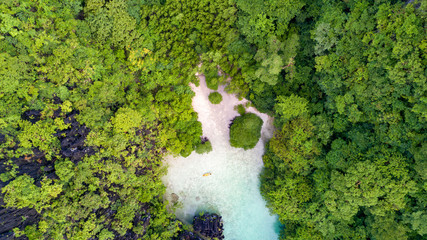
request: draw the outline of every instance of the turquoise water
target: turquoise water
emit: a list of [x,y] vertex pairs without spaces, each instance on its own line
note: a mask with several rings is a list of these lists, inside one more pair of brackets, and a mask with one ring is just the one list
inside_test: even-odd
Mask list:
[[[203,127],[203,135],[209,138],[212,144],[213,151],[207,154],[200,155],[195,153],[186,158],[179,157],[175,158],[169,157],[166,161],[169,166],[168,173],[163,180],[167,187],[166,198],[172,201],[172,195],[177,196],[181,207],[176,210],[177,217],[190,223],[194,215],[200,212],[216,212],[222,216],[224,224],[224,235],[226,240],[271,240],[278,239],[278,224],[277,217],[270,214],[259,192],[259,175],[262,169],[262,159],[265,141],[271,137],[273,131],[272,120],[267,115],[258,113],[255,109],[247,110],[258,114],[264,121],[261,139],[255,148],[247,151],[231,147],[229,143],[229,136],[228,127],[230,120],[239,114],[234,110],[234,106],[245,101],[239,101],[234,96],[223,93],[223,89],[219,89],[223,96],[222,104],[216,105],[211,104],[207,97],[211,91],[206,86],[203,75],[199,87],[192,86],[196,94],[193,100],[193,106],[199,115],[199,119]],[[202,174],[210,172],[210,177]]]

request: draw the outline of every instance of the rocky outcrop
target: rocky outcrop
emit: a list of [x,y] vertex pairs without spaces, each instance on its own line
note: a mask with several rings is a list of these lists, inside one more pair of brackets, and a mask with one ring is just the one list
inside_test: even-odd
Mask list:
[[174,239],[178,240],[203,240],[203,239],[199,237],[196,233],[189,231],[185,230],[181,232],[180,233],[177,238]]
[[193,220],[193,225],[194,231],[195,231],[201,234],[201,235],[210,239],[216,238],[219,239],[224,239],[223,232],[223,224],[221,216],[214,214],[213,214],[206,213],[201,216],[195,216]]
[[59,131],[56,135],[61,143],[61,153],[64,158],[68,158],[75,163],[77,163],[83,159],[87,155],[89,156],[94,154],[95,152],[93,148],[89,146],[85,146],[85,141],[87,136],[90,131],[90,129],[84,125],[82,125],[76,121],[75,117],[78,113],[72,113],[64,119],[64,124],[71,124],[70,128],[66,129],[67,130]]
[[40,120],[41,116],[41,111],[35,110],[28,110],[22,114],[21,117],[23,120],[27,120],[34,124],[35,123]]
[[[40,181],[45,177],[52,179],[58,179],[55,173],[54,164],[56,157],[51,160],[47,160],[44,152],[34,147],[31,154],[26,154],[16,158],[4,158],[4,156],[0,156],[0,173],[5,173],[11,170],[7,160],[12,160],[17,169],[16,177],[25,174],[36,180],[34,185],[41,187]],[[70,128],[57,132],[56,135],[61,143],[61,153],[63,157],[68,157],[75,163],[80,162],[84,156],[95,154],[94,148],[85,146],[85,140],[87,135],[91,130],[78,122],[75,118],[76,113],[70,113],[64,120],[65,124],[70,124]],[[10,207],[6,207],[0,190],[0,239],[20,239],[15,237],[12,231],[13,228],[25,229],[26,226],[34,224],[38,222],[41,216],[34,209],[26,208],[19,209]],[[34,110],[28,110],[22,114],[22,119],[28,120],[33,124],[40,120],[41,116],[40,111]],[[0,144],[4,144],[9,136],[0,133]],[[16,145],[5,149],[12,152],[18,150],[18,145]],[[7,185],[11,180],[4,181],[0,181],[0,189]],[[55,117],[59,117],[60,109],[59,112],[55,113]]]

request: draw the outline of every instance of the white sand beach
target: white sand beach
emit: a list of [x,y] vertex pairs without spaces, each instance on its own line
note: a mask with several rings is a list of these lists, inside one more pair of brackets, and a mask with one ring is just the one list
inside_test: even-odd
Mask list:
[[[248,108],[247,112],[255,113],[263,119],[264,123],[262,128],[261,139],[254,149],[246,150],[231,147],[229,143],[229,124],[232,119],[239,115],[234,109],[236,105],[247,102],[247,100],[240,101],[233,95],[224,92],[224,86],[220,86],[218,90],[223,96],[223,101],[217,105],[211,104],[208,99],[208,94],[214,91],[207,88],[204,75],[199,75],[200,83],[199,88],[192,84],[191,87],[196,94],[192,102],[194,110],[198,112],[198,120],[202,123],[203,133],[212,143],[213,151],[207,154],[200,155],[194,152],[187,158],[179,157],[175,158],[169,157],[165,160],[169,166],[168,173],[163,179],[167,189],[166,197],[171,201],[173,193],[177,195],[182,206],[176,211],[177,217],[191,223],[194,215],[201,211],[211,211],[222,215],[224,223],[224,234],[226,240],[242,240],[277,239],[277,233],[275,232],[276,216],[271,216],[259,191],[259,175],[263,166],[262,158],[265,143],[273,134],[272,118],[265,114],[260,113],[253,108]],[[203,175],[208,172],[212,175],[203,177]]]

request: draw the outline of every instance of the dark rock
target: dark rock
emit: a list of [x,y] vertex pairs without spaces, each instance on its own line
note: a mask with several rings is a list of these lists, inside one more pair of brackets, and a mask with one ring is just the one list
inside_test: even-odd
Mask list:
[[10,240],[14,239],[14,234],[11,230],[10,232],[8,232],[0,234],[0,239],[3,240]]
[[183,230],[185,229],[184,225],[181,221],[177,220],[179,227],[181,230],[178,234],[178,236],[171,239],[176,240],[203,240],[197,233],[187,230]]
[[47,166],[43,169],[45,172],[49,172],[54,170],[54,167],[52,166]]
[[207,137],[203,136],[201,138],[201,143],[203,144],[209,141],[209,139]]
[[41,114],[41,112],[37,110],[29,110],[25,112],[24,112],[21,117],[22,119],[27,120],[34,124],[35,123],[40,120]]
[[204,240],[198,236],[194,233],[190,231],[186,231],[186,230],[181,232],[180,233],[177,238],[175,238],[173,239],[180,240]]
[[70,124],[70,128],[62,131],[57,132],[56,135],[61,143],[61,152],[62,156],[68,158],[75,163],[80,161],[87,155],[89,156],[94,154],[95,150],[91,147],[85,146],[85,142],[86,138],[90,131],[90,129],[84,125],[81,125],[75,118],[78,112],[73,112],[68,114],[64,121],[65,124]]
[[40,175],[41,171],[40,170],[41,164],[40,164],[36,162],[30,162],[26,164],[19,165],[18,171],[20,174],[26,174],[33,178],[33,179],[37,179],[41,174]]
[[224,239],[223,232],[223,225],[221,216],[214,214],[213,214],[206,213],[201,216],[195,216],[193,220],[193,227],[195,231],[206,237],[211,238]]
[[59,117],[62,111],[61,107],[58,108],[58,109],[54,111],[53,116],[53,118],[55,118]]
[[0,144],[2,144],[6,142],[6,136],[5,135],[0,133]]
[[171,195],[171,200],[172,204],[174,204],[178,202],[179,198],[179,196],[177,194],[173,193]]
[[62,104],[63,103],[61,99],[57,96],[54,96],[53,99],[53,103],[56,104]]
[[[28,208],[23,208],[19,209],[15,208],[5,207],[2,194],[0,197],[0,239],[25,239],[21,237],[16,238],[13,233],[13,228],[18,228],[22,230],[28,225],[32,225],[38,222],[40,218],[40,214],[36,210]],[[33,154],[29,155],[25,155],[13,160],[14,163],[17,167],[17,176],[25,174],[29,176],[35,180],[35,185],[41,187],[40,181],[43,179],[43,175],[51,179],[56,179],[57,177],[54,172],[45,175],[46,171],[42,171],[42,167],[46,170],[52,171],[54,169],[53,165],[53,161],[46,161],[45,154],[36,148],[33,150]],[[4,159],[0,159],[0,174],[10,170],[10,167]],[[4,182],[0,181],[0,189],[7,185],[11,181]]]
[[[26,226],[31,225],[39,221],[40,217],[36,210],[28,208],[20,208],[22,209],[0,207],[0,239],[14,239],[12,238],[8,238],[13,228],[18,227],[23,230]],[[3,199],[0,197],[0,206],[4,205]]]

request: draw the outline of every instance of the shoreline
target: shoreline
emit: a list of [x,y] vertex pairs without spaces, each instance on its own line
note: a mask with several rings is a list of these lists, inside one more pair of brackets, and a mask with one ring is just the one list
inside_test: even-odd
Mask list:
[[[264,152],[264,146],[267,140],[272,137],[274,130],[272,117],[259,112],[253,107],[246,108],[247,112],[255,113],[262,118],[263,122],[261,133],[261,139],[253,149],[246,150],[231,147],[229,141],[229,127],[230,120],[239,115],[234,106],[247,103],[247,99],[239,100],[235,95],[226,93],[223,85],[219,86],[218,91],[223,97],[222,103],[215,105],[210,103],[207,96],[214,91],[206,87],[205,75],[198,74],[199,86],[189,83],[195,93],[192,104],[193,108],[198,114],[198,121],[202,122],[203,135],[211,141],[213,151],[207,154],[200,155],[194,152],[186,158],[167,156],[164,160],[168,167],[168,173],[162,179],[166,187],[165,199],[172,203],[172,193],[176,196],[180,207],[176,209],[175,213],[178,219],[190,222],[193,216],[199,212],[204,211],[216,212],[223,217],[224,225],[224,234],[227,239],[256,239],[263,236],[268,236],[272,239],[277,238],[277,234],[273,231],[277,218],[271,215],[259,191],[259,175],[263,167],[262,156]],[[248,233],[248,237],[241,237],[238,232]],[[210,176],[202,177],[205,172],[212,172]],[[246,209],[254,209],[255,213],[252,213]]]

